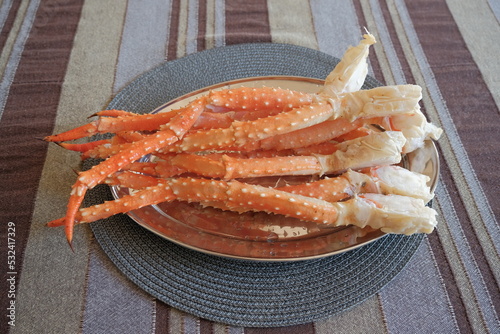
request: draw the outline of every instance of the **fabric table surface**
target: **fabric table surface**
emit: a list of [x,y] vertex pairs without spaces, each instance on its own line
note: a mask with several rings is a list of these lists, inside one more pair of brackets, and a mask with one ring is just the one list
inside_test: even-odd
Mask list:
[[[457,0],[263,1],[180,0],[158,1],[119,0],[115,1],[0,0],[1,89],[0,94],[0,250],[1,333],[418,333],[500,333],[500,225],[500,179],[496,173],[500,151],[500,83],[497,76],[500,70],[500,4],[494,0],[461,1]],[[188,78],[177,80],[173,94],[205,83],[214,75],[196,68],[196,60],[229,48],[272,50],[274,57],[300,55],[303,68],[310,66],[322,76],[319,66],[342,56],[347,47],[358,43],[366,27],[377,39],[369,55],[370,75],[385,85],[416,83],[424,88],[421,105],[428,119],[445,130],[437,145],[440,161],[440,176],[432,206],[438,211],[438,226],[432,234],[409,239],[397,237],[339,257],[287,264],[240,262],[205,255],[172,244],[166,248],[148,239],[154,254],[168,253],[169,259],[162,258],[162,275],[174,275],[168,286],[156,291],[135,278],[142,272],[126,271],[141,255],[123,250],[104,225],[77,226],[72,253],[60,228],[47,228],[44,223],[64,215],[75,171],[84,168],[78,155],[39,139],[51,134],[61,132],[88,122],[88,116],[111,105],[126,105],[120,94],[146,74],[181,63]],[[267,324],[265,314],[251,315],[240,302],[241,315],[229,317],[223,300],[190,300],[195,283],[208,291],[196,291],[203,296],[219,297],[225,291],[209,292],[216,282],[229,290],[235,288],[220,278],[240,279],[243,286],[257,287],[261,277],[273,277],[277,284],[261,288],[273,300],[283,294],[304,309]],[[380,248],[379,258],[366,261],[369,269],[391,258],[386,279],[363,296],[339,306],[334,296],[320,295],[319,291],[337,291],[324,286],[333,278],[324,269],[339,270],[331,263],[374,254]],[[285,70],[296,75],[298,66],[266,67],[267,57],[261,65],[243,58],[221,72],[221,79],[263,67],[262,74]],[[124,238],[134,237],[140,227],[109,221],[109,231],[123,233]],[[248,289],[245,297],[257,305],[264,294]],[[269,306],[272,320],[280,317],[280,305]],[[303,283],[320,289],[304,298]],[[161,98],[141,107],[145,113],[159,104]],[[155,260],[141,264],[153,271],[159,268]],[[153,282],[161,276],[150,275],[147,282]],[[400,249],[407,257],[389,252]],[[366,282],[373,282],[375,277],[365,276]],[[173,298],[179,289],[182,300]]]

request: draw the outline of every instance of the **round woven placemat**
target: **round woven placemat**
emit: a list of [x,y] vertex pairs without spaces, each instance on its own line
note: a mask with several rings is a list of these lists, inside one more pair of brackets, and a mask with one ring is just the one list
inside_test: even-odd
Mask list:
[[[405,236],[397,235],[388,235],[367,245],[342,254],[317,259],[292,262],[268,262],[239,260],[200,253],[172,243],[142,228],[125,215],[118,215],[101,222],[90,224],[96,239],[113,263],[131,280],[146,292],[173,307],[205,319],[237,326],[254,327],[271,327],[295,325],[310,322],[339,313],[360,303],[377,292],[400,272],[413,255],[423,239],[422,235]],[[139,77],[117,94],[108,107],[112,109],[123,109],[140,113],[148,112],[173,99],[197,89],[222,82],[247,77],[277,75],[302,76],[323,79],[338,64],[338,59],[314,50],[286,44],[242,44],[208,50],[163,64]],[[90,192],[85,205],[93,205],[112,198],[107,186],[98,186]],[[372,88],[380,84],[370,76],[365,83],[365,88]]]

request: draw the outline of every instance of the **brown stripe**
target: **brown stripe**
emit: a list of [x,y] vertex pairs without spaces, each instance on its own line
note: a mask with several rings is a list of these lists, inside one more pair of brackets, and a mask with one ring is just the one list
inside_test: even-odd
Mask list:
[[198,28],[197,45],[197,49],[198,51],[202,51],[206,49],[206,36],[207,14],[207,0],[199,0],[198,17]]
[[226,45],[241,43],[271,42],[271,34],[266,0],[257,0],[253,1],[241,0],[235,0],[237,1],[226,2],[225,8],[226,39]]
[[203,334],[214,334],[214,323],[211,321],[203,319],[199,319],[199,332]]
[[[437,1],[425,0],[407,1],[407,7],[422,47],[453,120],[474,169],[488,198],[495,199],[500,198],[500,179],[497,174],[500,136],[498,129],[499,123],[499,111],[472,57],[444,0]],[[461,224],[490,296],[500,296],[499,288],[476,236],[470,220],[461,219]],[[500,298],[491,298],[496,312],[500,315]],[[500,217],[500,206],[493,204],[492,209],[496,217]],[[458,212],[459,217],[465,217],[465,213]]]
[[309,334],[307,333],[315,334],[314,324],[312,322],[307,324],[299,325],[283,327],[269,328],[245,328],[244,333],[247,334]]
[[170,18],[169,37],[167,45],[167,54],[166,56],[167,60],[173,60],[177,58],[177,47],[179,27],[180,3],[181,0],[173,0],[172,3]]
[[7,17],[1,32],[0,35],[0,50],[3,50],[4,47],[14,23],[21,3],[21,0],[16,0],[18,1],[13,1]]
[[[47,144],[37,139],[52,132],[62,85],[83,3],[82,0],[67,1],[63,3],[57,0],[43,0],[39,7],[32,30],[27,40],[13,81],[0,124],[0,162],[9,161],[9,165],[2,163],[0,177],[0,222],[3,227],[8,222],[15,223],[16,255],[16,270],[19,277],[22,273],[22,257],[28,236],[33,212],[36,190],[41,174],[46,154]],[[1,277],[0,291],[8,291],[6,272],[10,272],[5,257],[0,264]],[[1,321],[0,332],[7,333],[7,321]],[[6,310],[8,300],[2,297],[0,308]],[[7,254],[6,242],[1,244],[0,253]],[[6,240],[6,229],[2,227],[1,234],[2,240]]]
[[170,308],[168,305],[156,299],[155,304],[155,326],[154,333],[157,334],[168,334],[169,332],[169,326]]
[[[369,59],[370,65],[372,69],[374,77],[378,80],[382,82],[384,77],[377,56],[375,52],[371,51],[369,54]],[[363,12],[362,6],[360,1],[354,1],[353,4],[355,8],[356,13],[360,27],[367,27],[367,23]],[[363,31],[360,33],[364,33],[364,29]]]

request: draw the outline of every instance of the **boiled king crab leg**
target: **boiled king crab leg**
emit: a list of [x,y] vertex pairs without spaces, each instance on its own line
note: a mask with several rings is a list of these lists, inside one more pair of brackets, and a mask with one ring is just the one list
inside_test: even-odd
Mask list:
[[[233,111],[245,111],[249,113],[260,111],[260,115],[267,115],[291,110],[295,108],[310,104],[318,98],[313,94],[308,94],[287,89],[273,88],[269,87],[255,88],[242,87],[240,88],[228,89],[210,92],[208,97],[204,97],[207,107],[215,108],[219,107]],[[96,134],[115,133],[122,131],[150,131],[159,130],[161,126],[166,124],[175,116],[183,111],[183,108],[154,114],[136,114],[118,110],[104,110],[93,115],[100,117],[98,119],[90,123],[62,133],[45,137],[44,140],[51,142],[59,142],[72,140],[92,136]],[[203,116],[202,119],[194,123],[200,128],[207,127],[203,123]],[[254,119],[257,117],[248,117],[248,119]]]
[[227,155],[223,155],[221,161],[212,161],[202,155],[188,154],[179,154],[170,161],[173,165],[193,173],[204,176],[220,178],[227,180],[238,178],[287,175],[320,175],[337,173],[350,169],[357,169],[381,165],[389,165],[399,163],[401,159],[401,150],[405,143],[405,139],[401,132],[385,131],[337,144],[337,150],[329,155],[296,156],[256,158],[237,158]]
[[201,98],[191,103],[185,110],[175,116],[156,133],[148,136],[142,140],[133,143],[130,149],[113,156],[99,164],[94,166],[89,170],[80,173],[76,182],[73,186],[71,192],[65,219],[66,228],[65,229],[67,239],[70,246],[72,241],[75,216],[82,202],[87,190],[93,188],[115,172],[126,165],[142,157],[147,154],[151,153],[180,139],[189,129],[206,106],[206,98]]
[[415,85],[399,85],[395,86],[387,86],[345,94],[341,97],[341,108],[336,112],[332,118],[316,125],[281,135],[277,135],[261,140],[258,144],[253,146],[253,149],[278,150],[290,149],[304,147],[317,144],[334,139],[356,129],[366,124],[370,124],[373,119],[383,117],[397,117],[403,119],[415,113],[422,96],[420,87]]
[[[331,202],[262,186],[248,184],[237,181],[228,181],[186,178],[178,178],[165,180],[156,186],[146,188],[114,201],[109,201],[92,207],[80,209],[75,218],[80,223],[89,222],[105,218],[117,213],[126,212],[148,205],[177,199],[186,201],[203,203],[238,212],[262,211],[325,224],[329,226],[356,225],[360,227],[370,226],[374,228],[379,228],[388,233],[430,233],[435,225],[435,211],[430,208],[426,207],[423,200],[399,195],[365,194],[359,196],[355,194],[351,199],[341,202]],[[65,217],[49,223],[50,227],[60,225]]]

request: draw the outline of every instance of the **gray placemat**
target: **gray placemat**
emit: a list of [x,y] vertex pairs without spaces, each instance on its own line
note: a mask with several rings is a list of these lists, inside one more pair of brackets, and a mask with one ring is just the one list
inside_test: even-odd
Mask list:
[[[91,224],[96,239],[114,264],[131,280],[148,293],[171,306],[199,317],[218,322],[244,327],[271,327],[295,325],[310,322],[339,313],[360,303],[377,292],[400,272],[415,252],[423,239],[423,235],[404,236],[398,235],[388,235],[363,247],[341,254],[318,259],[293,262],[257,262],[225,258],[197,252],[172,243],[142,228],[125,215],[117,215],[104,221]],[[242,44],[208,50],[166,63],[142,75],[121,91],[109,104],[109,109],[123,109],[141,113],[148,112],[179,96],[204,87],[226,81],[247,77],[277,75],[301,76],[324,79],[337,63],[338,59],[314,50],[286,44]],[[107,186],[98,186],[89,193],[85,205],[93,205],[112,198]],[[368,78],[364,88],[371,88],[380,84],[372,78]]]

